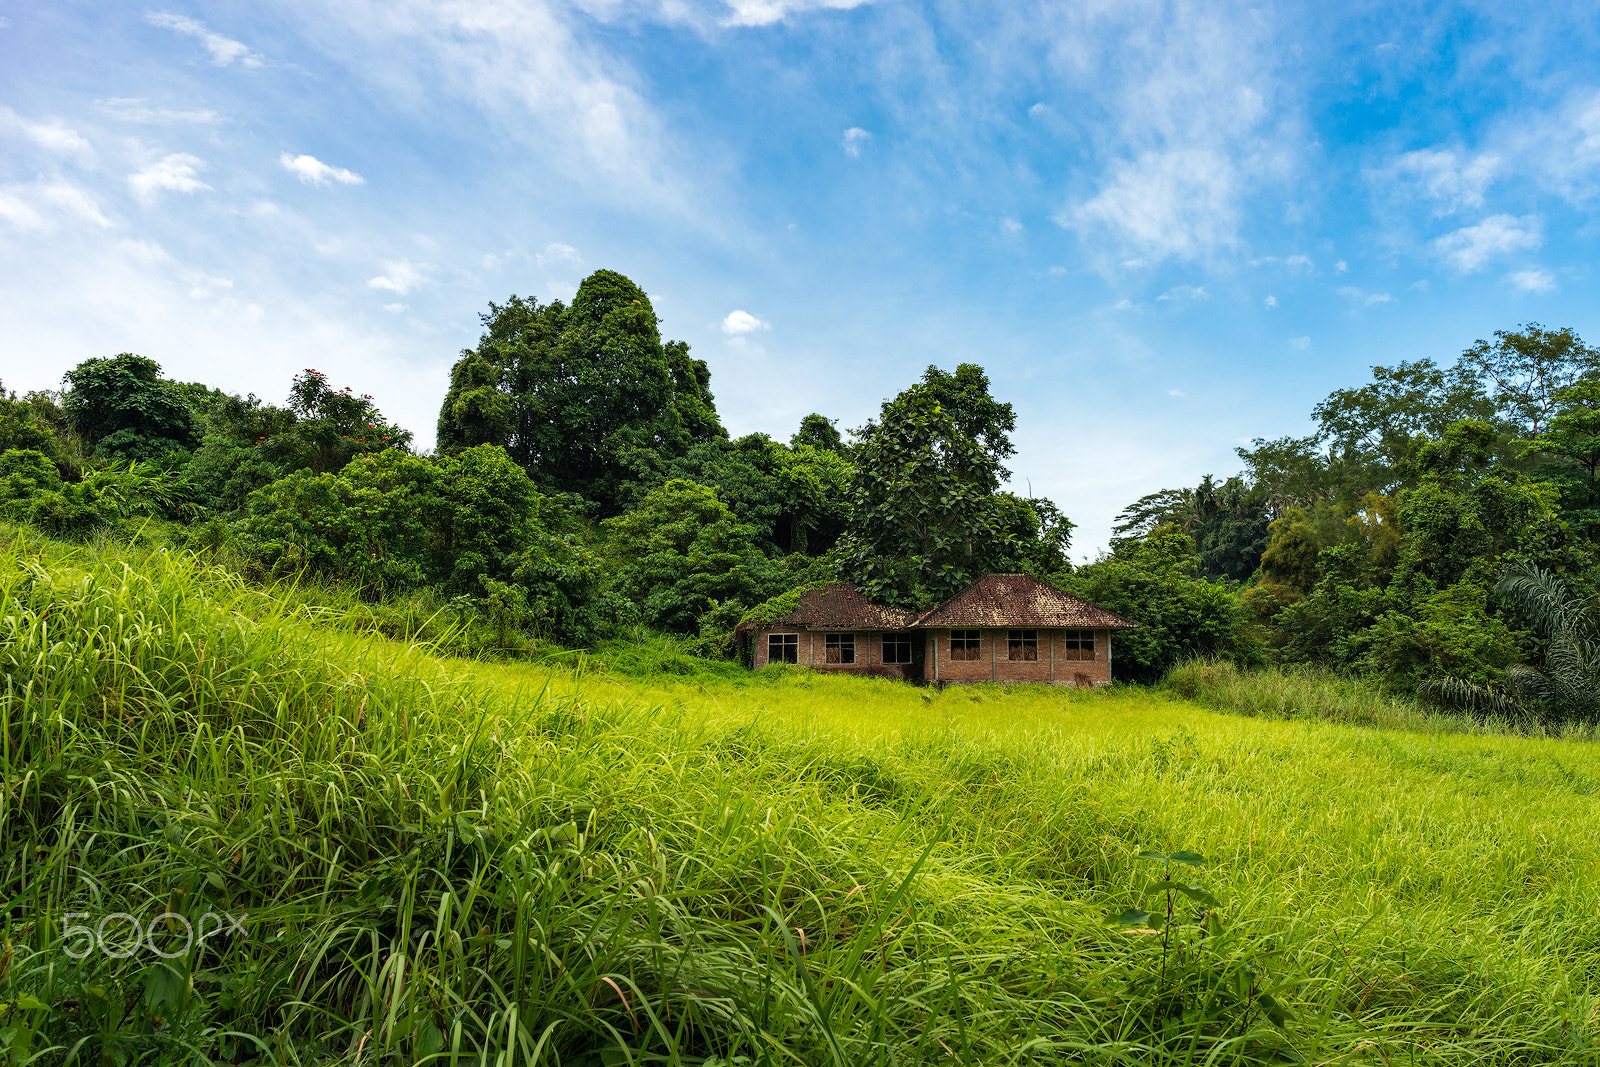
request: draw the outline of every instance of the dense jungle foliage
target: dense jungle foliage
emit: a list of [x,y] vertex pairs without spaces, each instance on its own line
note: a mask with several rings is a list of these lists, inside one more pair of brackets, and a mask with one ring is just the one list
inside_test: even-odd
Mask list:
[[1569,330],[1530,325],[1473,344],[1449,367],[1425,358],[1374,368],[1371,381],[1335,392],[1313,409],[1315,432],[1241,447],[1239,474],[1141,496],[1121,513],[1110,552],[1082,567],[1067,561],[1073,524],[1053,501],[1005,491],[1016,417],[976,364],[928,369],[863,426],[841,434],[835,420],[811,413],[786,442],[762,433],[731,440],[718,417],[707,367],[683,342],[664,340],[647,294],[620,273],[596,271],[568,304],[518,297],[488,307],[478,347],[462,352],[441,405],[435,454],[416,454],[410,433],[384,418],[373,396],[334,386],[314,368],[293,377],[284,406],[165,378],[155,361],[127,353],[75,366],[56,393],[0,394],[0,515],[70,539],[135,526],[212,555],[248,578],[316,581],[407,619],[445,620],[465,651],[496,655],[674,634],[697,656],[735,657],[738,621],[810,584],[842,577],[890,604],[929,607],[985,572],[1026,572],[1141,623],[1115,638],[1114,665],[1120,680],[1151,683],[1194,658],[1333,671],[1420,699],[1544,718],[1594,718],[1585,687],[1600,665],[1590,614],[1600,555],[1600,354]]

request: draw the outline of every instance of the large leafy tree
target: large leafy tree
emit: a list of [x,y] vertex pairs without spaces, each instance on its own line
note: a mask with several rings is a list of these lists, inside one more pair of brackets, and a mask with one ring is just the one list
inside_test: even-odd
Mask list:
[[122,353],[108,359],[88,359],[67,372],[64,410],[71,425],[104,459],[150,460],[177,449],[189,449],[199,443],[201,425],[178,384],[162,377],[160,365],[153,360],[130,353]]
[[838,547],[839,573],[873,599],[906,606],[927,606],[951,595],[984,573],[1019,569],[1025,550],[996,491],[1008,473],[1000,462],[1013,451],[1008,435],[1015,422],[1010,405],[996,402],[988,394],[988,380],[979,366],[965,363],[952,375],[930,366],[922,381],[883,405],[879,419],[858,433],[849,531]]
[[616,587],[636,604],[644,623],[671,631],[694,633],[702,616],[723,604],[739,605],[739,611],[775,592],[763,585],[768,561],[754,546],[755,529],[738,521],[712,488],[685,480],[671,480],[646,495],[636,508],[626,514],[606,520],[607,548],[614,562]]
[[699,442],[724,437],[709,389],[709,369],[681,342],[662,342],[655,313],[645,292],[620,273],[601,269],[583,281],[570,306],[514,297],[481,316],[486,329],[476,349],[465,351],[453,369],[438,425],[439,448],[447,452],[484,443],[503,446],[545,492],[577,494],[595,503],[601,514],[614,515],[626,507],[629,484],[665,474],[668,462]]
[[1518,331],[1496,331],[1494,344],[1481,339],[1463,353],[1460,365],[1493,386],[1493,401],[1503,417],[1512,423],[1523,436],[1533,437],[1543,433],[1562,404],[1562,394],[1585,375],[1600,373],[1600,350],[1586,345],[1571,328],[1552,330],[1531,322]]
[[786,446],[762,434],[751,434],[734,441],[715,439],[695,446],[668,466],[667,479],[683,479],[714,488],[719,498],[744,522],[755,528],[757,543],[768,552],[801,552],[812,556],[828,551],[843,533],[849,509],[851,466],[841,453],[805,444]]

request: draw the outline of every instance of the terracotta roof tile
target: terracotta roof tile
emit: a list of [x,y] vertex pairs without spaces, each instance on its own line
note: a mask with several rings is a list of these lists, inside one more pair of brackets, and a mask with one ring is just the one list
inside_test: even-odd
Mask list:
[[922,615],[914,624],[919,627],[1068,627],[1118,629],[1136,627],[1135,623],[1023,574],[989,574],[975,581],[960,593]]

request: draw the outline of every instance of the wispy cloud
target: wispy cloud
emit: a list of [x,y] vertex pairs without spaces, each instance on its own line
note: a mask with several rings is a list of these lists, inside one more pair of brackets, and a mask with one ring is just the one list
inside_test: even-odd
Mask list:
[[1369,174],[1369,179],[1384,192],[1403,193],[1432,202],[1434,217],[1443,217],[1461,210],[1482,208],[1486,191],[1502,170],[1502,161],[1497,154],[1470,156],[1456,149],[1435,147],[1405,153],[1397,157],[1387,166]]
[[302,183],[310,185],[325,186],[332,182],[347,185],[358,185],[366,183],[361,175],[347,169],[332,166],[306,154],[296,156],[286,152],[280,155],[280,164],[299,178]]
[[1268,294],[1264,301],[1264,306],[1270,309],[1275,308],[1279,305],[1275,295]]
[[1508,274],[1505,279],[1516,291],[1535,294],[1544,294],[1552,292],[1557,288],[1556,279],[1550,272],[1542,269],[1529,269]]
[[1171,6],[1157,19],[1142,5],[1060,7],[1042,30],[1050,37],[1058,68],[1106,118],[1088,127],[1104,162],[1089,194],[1074,198],[1053,217],[1061,225],[1076,232],[1104,263],[1154,264],[1169,259],[1205,261],[1240,247],[1247,196],[1286,177],[1305,138],[1299,134],[1298,110],[1286,96],[1273,69],[1282,51],[1271,46],[1271,16],[1259,10],[1235,11],[1224,5]]
[[542,251],[536,254],[536,262],[539,267],[546,268],[557,266],[577,265],[582,262],[582,258],[576,248],[567,244],[556,242],[551,242],[546,245]]
[[1304,351],[1308,349],[1311,341],[1309,336],[1289,338],[1288,344],[1291,350],[1296,351]]
[[384,273],[369,279],[367,284],[371,289],[388,291],[402,295],[426,282],[426,266],[414,264],[407,260],[385,262]]
[[92,147],[86,139],[57,119],[41,122],[24,119],[8,107],[0,106],[0,129],[14,130],[41,147],[53,153],[88,155]]
[[770,329],[770,324],[746,311],[737,309],[732,311],[722,320],[721,327],[723,333],[731,337],[741,336],[757,331]]
[[111,224],[90,194],[66,182],[41,182],[0,186],[0,219],[19,230],[49,232],[63,219],[73,219],[91,223],[100,228],[110,228]]
[[1481,270],[1493,259],[1506,254],[1537,249],[1542,243],[1538,218],[1534,216],[1515,217],[1508,214],[1499,214],[1487,218],[1475,225],[1461,228],[1434,241],[1432,247],[1436,254],[1458,272],[1469,273]]
[[723,20],[723,25],[752,27],[769,25],[787,19],[790,15],[825,9],[846,10],[860,6],[870,0],[725,0],[729,12]]
[[211,31],[203,23],[187,17],[166,12],[147,12],[144,19],[147,23],[199,41],[210,55],[213,63],[220,67],[228,66],[237,61],[241,66],[254,68],[262,66],[262,59],[246,45],[239,41]]
[[1183,302],[1190,302],[1209,299],[1210,295],[1204,286],[1181,285],[1171,288],[1159,295],[1156,299],[1160,301]]
[[1343,286],[1334,290],[1341,296],[1363,307],[1369,307],[1393,302],[1394,298],[1389,292],[1376,292],[1350,286]]
[[157,193],[164,191],[190,193],[211,189],[196,176],[207,165],[195,156],[184,153],[172,153],[128,176],[127,181],[135,196],[145,203],[152,202]]
[[109,98],[96,101],[97,105],[115,118],[122,121],[149,125],[214,124],[222,121],[222,116],[213,109],[176,109],[153,107],[144,98]]
[[851,158],[859,158],[864,143],[872,137],[871,133],[859,127],[852,127],[844,131],[842,142],[842,146],[846,155]]

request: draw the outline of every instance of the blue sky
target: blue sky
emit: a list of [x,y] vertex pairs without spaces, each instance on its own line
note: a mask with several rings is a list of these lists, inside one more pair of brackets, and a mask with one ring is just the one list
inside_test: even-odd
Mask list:
[[313,366],[366,393],[428,443],[452,361],[479,336],[478,313],[512,293],[566,299],[594,268],[622,270],[652,294],[667,337],[685,339],[709,365],[725,425],[786,438],[813,409],[855,427],[931,363],[979,362],[1018,412],[1014,486],[1053,497],[1080,526],[1075,557],[1103,546],[1114,514],[1140,494],[1238,470],[1233,449],[1253,437],[1307,432],[1309,409],[1332,389],[1361,382],[1372,364],[1425,357],[1448,363],[1475,339],[1534,320],[1600,340],[1593,261],[1600,230],[1600,23],[1585,6],[1136,3],[919,4],[800,0],[313,2],[121,5],[0,1],[0,376],[8,389],[52,388],[78,360],[130,350],[158,359],[170,374],[282,401],[293,373]]

